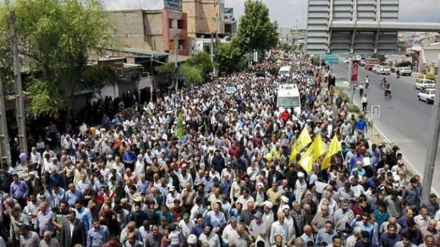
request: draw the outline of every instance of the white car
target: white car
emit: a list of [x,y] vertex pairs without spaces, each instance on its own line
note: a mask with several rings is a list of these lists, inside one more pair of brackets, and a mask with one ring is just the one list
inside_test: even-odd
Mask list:
[[432,104],[434,101],[435,96],[435,92],[436,90],[432,88],[427,89],[427,88],[423,89],[422,90],[422,91],[418,93],[418,100],[424,101],[424,102],[428,104]]
[[382,66],[381,65],[374,65],[372,68],[372,72],[378,73],[378,70],[379,72],[382,68]]
[[380,69],[379,68],[376,72],[379,74],[384,75],[390,75],[391,71],[391,68],[388,66],[381,66]]
[[421,81],[415,83],[415,89],[421,90],[425,88],[435,88],[435,82],[433,80],[427,79],[424,79],[420,80]]

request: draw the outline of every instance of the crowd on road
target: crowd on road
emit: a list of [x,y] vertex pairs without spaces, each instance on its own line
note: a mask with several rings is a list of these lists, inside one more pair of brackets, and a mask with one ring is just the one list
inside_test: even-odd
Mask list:
[[[141,107],[126,109],[123,104],[115,116],[104,116],[101,125],[92,127],[83,124],[60,134],[58,150],[47,145],[43,151],[34,146],[29,154],[20,154],[17,164],[2,164],[0,175],[0,246],[41,247],[121,247],[180,247],[184,246],[231,247],[265,246],[402,247],[440,247],[440,214],[437,196],[433,194],[428,198],[421,198],[423,188],[417,175],[410,177],[398,147],[389,147],[381,143],[372,143],[367,139],[368,123],[364,116],[350,113],[345,102],[319,79],[320,68],[292,57],[287,62],[297,64],[294,79],[284,79],[267,72],[278,66],[276,62],[266,61],[251,71],[239,73],[199,86],[190,86],[178,92],[143,103]],[[322,157],[314,162],[310,172],[298,163],[306,148],[291,159],[291,149],[305,128],[313,138],[321,136],[327,148],[335,135],[341,143],[341,151],[333,156],[329,169],[321,169]],[[274,105],[278,84],[291,81],[297,84],[301,94],[301,113],[295,115],[293,109],[279,110]],[[18,166],[29,167],[29,176],[21,179],[14,169]],[[254,72],[264,70],[264,77]]]

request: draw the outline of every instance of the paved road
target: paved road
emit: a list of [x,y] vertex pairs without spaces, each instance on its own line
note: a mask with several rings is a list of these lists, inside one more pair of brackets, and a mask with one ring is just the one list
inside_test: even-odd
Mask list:
[[[368,75],[370,79],[370,87],[366,92],[368,95],[369,105],[380,105],[381,109],[381,114],[380,119],[374,120],[374,124],[384,137],[391,142],[399,146],[405,158],[409,162],[408,166],[418,174],[423,175],[427,152],[427,147],[432,109],[432,105],[425,104],[417,99],[418,90],[414,89],[415,76],[407,77],[400,77],[398,80],[395,75],[385,76],[391,85],[393,98],[390,100],[384,100],[383,92],[380,88],[380,82],[384,76],[373,73],[360,67],[359,73],[362,80]],[[347,78],[347,74],[348,66],[341,63],[333,66],[333,74],[338,78]],[[439,191],[440,185],[440,158],[436,159],[436,168],[434,174],[433,188]],[[361,102],[357,91],[354,98],[357,103]]]

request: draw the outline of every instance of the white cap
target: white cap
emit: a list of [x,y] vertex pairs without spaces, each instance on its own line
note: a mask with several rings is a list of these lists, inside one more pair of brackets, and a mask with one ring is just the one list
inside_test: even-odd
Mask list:
[[298,172],[298,177],[304,177],[306,175],[302,172]]
[[290,202],[289,201],[289,200],[286,196],[282,196],[281,199],[283,201],[286,203]]
[[272,209],[273,205],[273,203],[269,201],[265,201],[264,203],[263,201],[263,205],[269,208],[270,209]]
[[187,239],[188,244],[197,244],[197,238],[194,234],[190,234]]
[[286,209],[290,210],[290,207],[287,205],[283,205],[281,209],[284,211]]

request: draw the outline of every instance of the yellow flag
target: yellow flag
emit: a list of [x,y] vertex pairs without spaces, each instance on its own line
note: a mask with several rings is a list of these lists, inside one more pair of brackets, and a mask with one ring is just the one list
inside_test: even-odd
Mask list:
[[329,148],[329,150],[324,159],[321,165],[321,169],[323,170],[329,168],[330,166],[331,157],[341,151],[341,144],[338,139],[336,135],[335,134],[331,141]]
[[320,133],[318,133],[318,134],[313,141],[313,142],[302,157],[299,163],[307,173],[307,174],[311,174],[312,170],[313,162],[314,162],[322,155],[326,153],[326,149],[324,144]]
[[298,153],[309,144],[312,142],[311,138],[307,129],[307,127],[304,127],[298,138],[292,147],[292,151],[291,152],[289,161],[295,160]]

